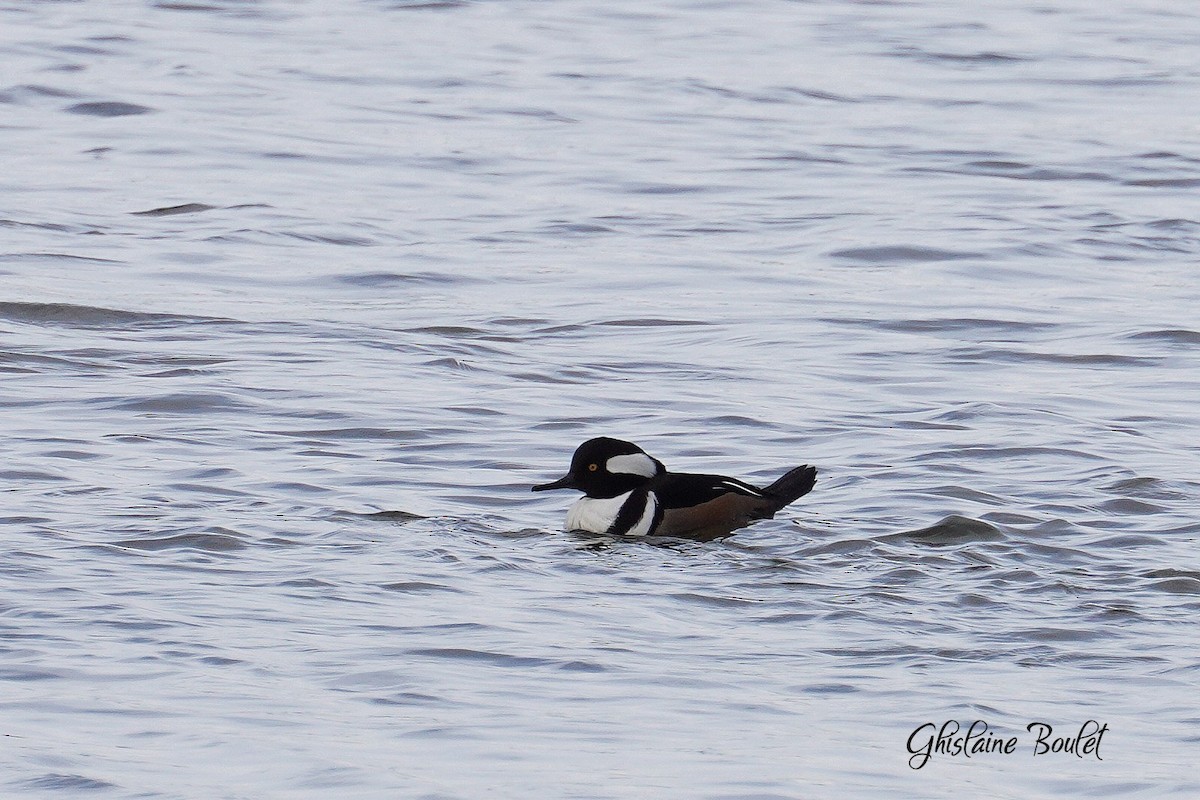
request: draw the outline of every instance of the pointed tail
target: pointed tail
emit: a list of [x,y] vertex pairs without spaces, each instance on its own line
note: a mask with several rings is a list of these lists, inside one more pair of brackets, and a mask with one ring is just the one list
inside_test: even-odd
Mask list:
[[817,471],[815,467],[804,465],[792,469],[764,490],[764,494],[774,501],[765,516],[770,519],[775,513],[811,491],[815,484]]

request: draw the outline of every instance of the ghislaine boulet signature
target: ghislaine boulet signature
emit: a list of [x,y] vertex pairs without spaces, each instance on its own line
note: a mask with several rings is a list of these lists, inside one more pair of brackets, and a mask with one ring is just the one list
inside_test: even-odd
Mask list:
[[[948,720],[939,726],[932,722],[927,722],[914,729],[907,739],[908,764],[913,770],[921,769],[936,755],[970,758],[981,754],[995,754],[1012,755],[1018,751],[1019,741],[1016,735],[1005,737],[996,734],[984,720],[975,720],[964,730],[956,720]],[[1092,756],[1101,761],[1100,748],[1103,737],[1109,727],[1094,720],[1087,720],[1076,731],[1064,736],[1055,736],[1053,725],[1043,722],[1030,722],[1025,729],[1034,736],[1031,751],[1034,756],[1057,754],[1073,755],[1079,758]]]

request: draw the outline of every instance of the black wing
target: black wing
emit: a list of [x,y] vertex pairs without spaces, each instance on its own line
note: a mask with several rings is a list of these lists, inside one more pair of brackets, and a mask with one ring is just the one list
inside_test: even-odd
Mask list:
[[710,501],[729,493],[758,498],[764,497],[763,491],[742,481],[728,477],[716,475],[677,473],[665,472],[654,479],[649,487],[656,495],[662,509],[686,508]]

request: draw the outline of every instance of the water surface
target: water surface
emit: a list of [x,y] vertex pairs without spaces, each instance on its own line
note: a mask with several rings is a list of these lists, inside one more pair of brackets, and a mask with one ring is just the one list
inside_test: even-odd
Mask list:
[[[677,2],[214,2],[19,3],[0,9],[0,140],[0,390],[5,458],[0,468],[0,785],[9,797],[424,797],[685,798],[1194,796],[1200,599],[1200,390],[1195,46],[1200,13],[1181,0],[1147,0],[1109,9],[1071,0],[1032,4]],[[799,462],[819,466],[818,489],[787,512],[720,542],[610,541],[560,531],[569,497],[527,491],[563,472],[575,445],[596,434],[631,438],[672,467],[768,482]],[[920,724],[979,720],[1022,743],[1014,755],[944,756],[913,771],[905,742]],[[1109,725],[1099,759],[1034,753],[1027,723],[1044,720],[1065,736],[1090,718]]]

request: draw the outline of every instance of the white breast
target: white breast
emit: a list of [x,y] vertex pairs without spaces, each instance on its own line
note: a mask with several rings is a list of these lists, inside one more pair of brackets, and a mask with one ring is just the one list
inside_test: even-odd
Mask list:
[[[583,497],[576,501],[567,512],[566,530],[579,530],[597,533],[606,533],[613,525],[622,507],[633,492],[628,492],[612,498],[597,498]],[[653,523],[658,499],[650,492],[649,500],[643,513],[637,522],[625,535],[634,536],[643,536],[648,534]]]

